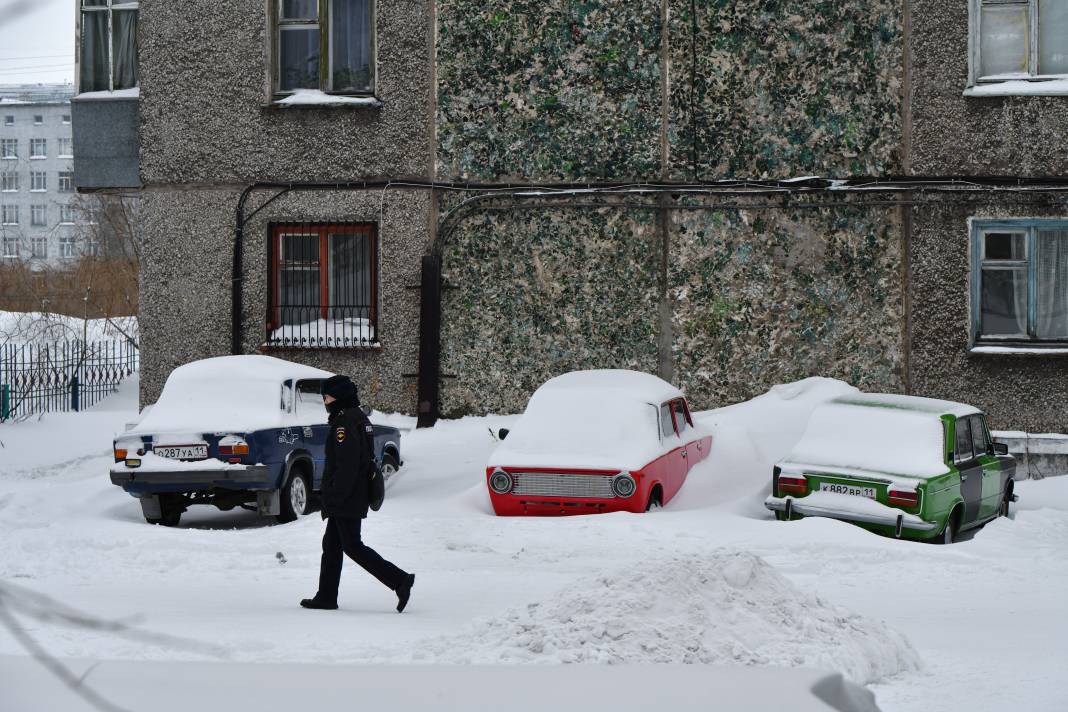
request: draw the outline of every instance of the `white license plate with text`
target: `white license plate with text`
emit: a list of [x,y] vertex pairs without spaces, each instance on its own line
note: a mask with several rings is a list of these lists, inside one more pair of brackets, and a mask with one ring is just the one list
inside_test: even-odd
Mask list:
[[820,491],[864,497],[872,499],[876,499],[876,489],[873,487],[862,487],[836,483],[830,483],[824,482],[820,484]]
[[207,444],[197,444],[195,445],[155,446],[152,451],[158,456],[173,459],[184,460],[207,459]]

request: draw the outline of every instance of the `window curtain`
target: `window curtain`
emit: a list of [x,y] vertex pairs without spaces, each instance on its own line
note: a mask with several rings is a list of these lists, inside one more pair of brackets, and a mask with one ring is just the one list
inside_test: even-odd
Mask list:
[[371,43],[372,39],[371,18],[371,0],[331,0],[330,32],[331,36],[331,90],[342,92],[363,92],[372,90]]
[[1036,274],[1036,337],[1042,339],[1068,339],[1068,229],[1064,230],[1040,230],[1037,237]]
[[82,12],[82,38],[80,64],[80,92],[105,91],[109,90],[108,41],[108,20],[106,11]]
[[1068,74],[1068,0],[1040,0],[1039,9],[1039,73],[1044,74]]
[[116,10],[113,14],[113,40],[114,90],[133,88],[139,85],[137,53],[138,43],[137,33],[138,29],[138,11],[120,11]]

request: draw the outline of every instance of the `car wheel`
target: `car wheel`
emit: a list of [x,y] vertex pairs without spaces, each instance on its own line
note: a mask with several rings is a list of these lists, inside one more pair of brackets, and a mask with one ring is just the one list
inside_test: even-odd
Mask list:
[[169,498],[161,495],[160,500],[161,517],[157,518],[153,518],[145,517],[147,523],[170,527],[176,527],[179,523],[184,510],[182,506]]
[[956,535],[956,530],[955,517],[951,514],[945,525],[941,534],[936,539],[936,543],[943,545],[947,545],[953,543]]
[[384,481],[388,482],[393,475],[399,470],[399,465],[396,458],[390,453],[385,453],[382,460],[381,469]]
[[662,508],[662,494],[658,487],[654,487],[650,494],[645,510],[647,512],[651,512]]
[[280,498],[280,512],[277,516],[277,520],[282,523],[287,523],[307,514],[311,511],[311,489],[306,476],[299,471],[293,471],[282,490]]

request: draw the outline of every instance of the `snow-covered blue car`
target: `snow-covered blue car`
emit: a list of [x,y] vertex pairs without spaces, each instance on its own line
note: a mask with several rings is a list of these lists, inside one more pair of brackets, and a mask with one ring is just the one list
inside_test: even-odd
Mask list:
[[[140,500],[145,518],[150,523],[175,526],[190,504],[209,504],[226,511],[240,506],[288,522],[310,512],[322,480],[328,417],[319,392],[321,382],[330,372],[262,355],[213,357],[187,364],[172,371],[156,404],[146,410],[139,422],[113,441],[115,463],[110,471],[111,482]],[[387,482],[401,465],[400,431],[390,426],[374,425],[374,450]]]

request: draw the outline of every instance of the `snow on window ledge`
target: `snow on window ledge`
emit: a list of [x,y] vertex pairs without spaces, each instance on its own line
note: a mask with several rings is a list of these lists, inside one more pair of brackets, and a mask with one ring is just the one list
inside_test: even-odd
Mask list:
[[1038,356],[1068,356],[1068,346],[1047,347],[1039,346],[995,345],[974,345],[969,350],[969,354],[980,355],[1015,355]]
[[1009,80],[978,84],[966,88],[962,94],[966,97],[1032,96],[1068,96],[1068,76],[1059,78],[1036,80]]
[[118,100],[139,99],[139,87],[132,88],[112,91],[104,91],[86,92],[76,95],[72,100],[85,101]]
[[276,107],[369,107],[374,108],[381,107],[382,103],[378,98],[371,96],[349,96],[328,94],[318,90],[297,90],[292,94],[281,99],[273,101],[269,106]]

